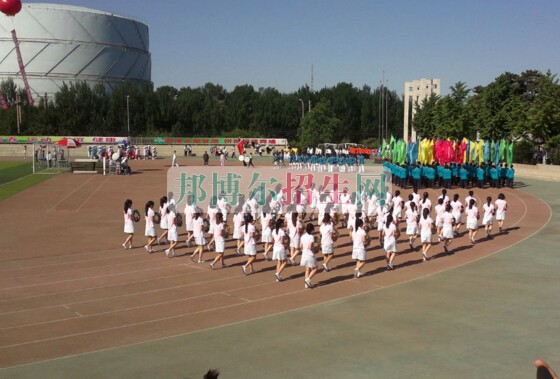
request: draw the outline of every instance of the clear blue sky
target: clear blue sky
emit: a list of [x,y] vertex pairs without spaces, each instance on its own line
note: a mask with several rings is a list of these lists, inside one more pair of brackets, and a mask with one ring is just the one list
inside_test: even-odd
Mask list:
[[318,89],[346,81],[360,88],[365,84],[375,87],[379,84],[384,70],[389,87],[402,93],[405,81],[423,78],[441,78],[444,90],[458,81],[465,81],[469,87],[488,84],[497,76],[506,71],[520,73],[526,69],[550,70],[560,74],[560,0],[473,0],[469,1],[341,0],[200,0],[196,1],[162,0],[68,0],[63,3],[104,10],[139,19],[149,24],[152,59],[152,76],[155,86],[196,87],[208,82],[219,84],[231,91],[236,85],[250,84],[256,87],[274,87],[283,92],[291,92],[310,82],[312,63],[314,67],[314,89]]

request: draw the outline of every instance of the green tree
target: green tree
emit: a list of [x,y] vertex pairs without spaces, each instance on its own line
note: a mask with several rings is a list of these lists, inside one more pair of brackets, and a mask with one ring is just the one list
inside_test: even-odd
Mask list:
[[321,100],[311,111],[307,113],[301,122],[299,137],[299,143],[300,147],[311,146],[316,146],[321,143],[333,140],[336,136],[336,132],[341,129],[342,123],[340,119],[336,117],[332,109],[330,102],[326,100]]

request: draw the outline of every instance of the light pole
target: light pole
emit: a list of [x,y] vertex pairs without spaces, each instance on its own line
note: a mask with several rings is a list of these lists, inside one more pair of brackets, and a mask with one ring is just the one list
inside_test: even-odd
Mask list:
[[302,115],[301,117],[303,120],[304,116],[305,110],[305,105],[303,100],[301,99],[298,100],[301,102],[302,111]]
[[127,127],[128,137],[130,140],[130,117],[129,100],[129,95],[126,96],[127,104]]

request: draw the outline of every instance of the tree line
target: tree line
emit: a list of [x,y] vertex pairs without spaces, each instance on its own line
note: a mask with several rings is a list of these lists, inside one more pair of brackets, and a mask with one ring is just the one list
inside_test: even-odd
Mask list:
[[428,137],[460,139],[464,137],[475,141],[479,137],[485,140],[500,140],[504,138],[517,141],[516,155],[521,155],[518,160],[524,162],[530,161],[533,154],[543,148],[555,155],[554,160],[558,159],[558,152],[560,145],[560,86],[555,76],[549,72],[543,74],[536,70],[528,70],[518,74],[506,72],[499,76],[491,83],[486,86],[479,86],[469,89],[465,83],[459,82],[452,86],[448,95],[441,97],[433,95],[414,105],[416,113],[413,122],[414,127],[421,138]]
[[[366,86],[359,88],[347,83],[340,83],[335,86],[314,92],[306,85],[291,93],[282,93],[273,88],[261,88],[257,90],[250,85],[240,85],[229,91],[216,84],[209,83],[196,88],[186,87],[178,89],[171,86],[163,86],[154,90],[151,86],[140,86],[125,84],[108,93],[101,84],[91,87],[82,82],[63,85],[53,98],[41,98],[35,100],[36,107],[27,107],[23,101],[23,114],[20,135],[73,135],[126,136],[130,125],[130,136],[220,137],[263,137],[286,138],[292,145],[301,146],[323,142],[364,142],[371,146],[378,143],[381,116],[387,125],[387,135],[402,135],[403,116],[404,112],[402,98],[394,91]],[[0,135],[13,135],[17,134],[15,105],[9,109],[0,113]],[[5,93],[9,103],[14,105],[17,91],[22,99],[26,99],[24,90],[16,87],[13,81],[0,82],[0,91]],[[382,117],[380,107],[382,92],[387,104]]]

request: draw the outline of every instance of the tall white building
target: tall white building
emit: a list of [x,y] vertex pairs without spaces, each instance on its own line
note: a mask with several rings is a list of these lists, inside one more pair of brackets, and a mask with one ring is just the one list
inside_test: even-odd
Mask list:
[[409,137],[413,141],[417,140],[416,132],[409,122],[414,118],[415,110],[415,105],[416,103],[420,104],[423,100],[433,94],[440,95],[440,79],[428,79],[422,78],[422,79],[409,82],[405,82],[404,93],[404,119],[403,140],[408,141]]

